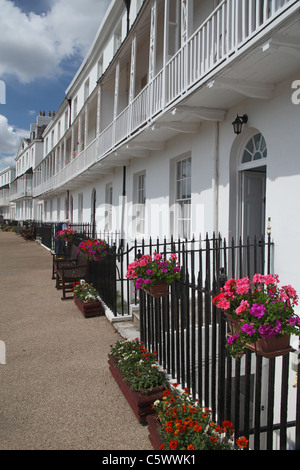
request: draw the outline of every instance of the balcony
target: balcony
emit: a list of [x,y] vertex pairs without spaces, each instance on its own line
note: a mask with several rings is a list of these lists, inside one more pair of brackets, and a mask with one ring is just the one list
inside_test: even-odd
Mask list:
[[[57,190],[69,183],[69,187],[76,183],[72,180],[83,178],[96,179],[102,169],[113,159],[112,152],[153,123],[167,111],[191,97],[194,92],[200,93],[202,87],[207,95],[209,86],[213,86],[213,79],[221,74],[226,74],[221,86],[230,86],[230,81],[225,72],[234,61],[239,60],[236,71],[239,80],[235,78],[237,89],[239,81],[242,88],[248,76],[245,51],[252,51],[255,45],[261,55],[261,47],[257,48],[257,43],[261,46],[271,32],[278,29],[292,15],[300,8],[299,1],[291,0],[223,0],[214,11],[162,69],[135,98],[88,146],[57,173],[49,178],[47,182],[36,185],[33,192],[35,197],[49,191]],[[251,83],[260,97],[269,96],[268,83]],[[212,106],[220,104],[219,95],[213,89],[214,97],[206,101]],[[286,74],[290,73],[295,62],[290,62],[285,66]],[[224,99],[224,106],[229,106],[228,100]],[[283,78],[278,70],[278,80]],[[205,99],[201,98],[199,103],[205,103]],[[196,102],[193,96],[191,103]],[[274,79],[274,73],[270,78]]]

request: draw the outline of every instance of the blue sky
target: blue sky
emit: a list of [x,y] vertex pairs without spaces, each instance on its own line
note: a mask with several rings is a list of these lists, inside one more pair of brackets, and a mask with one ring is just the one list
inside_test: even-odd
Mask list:
[[5,168],[15,163],[14,158],[21,138],[28,136],[31,123],[36,121],[36,117],[40,111],[50,112],[57,111],[65,96],[65,91],[81,63],[101,23],[111,0],[0,0],[0,81],[5,84],[5,102],[3,102],[3,91],[0,95],[0,171]]

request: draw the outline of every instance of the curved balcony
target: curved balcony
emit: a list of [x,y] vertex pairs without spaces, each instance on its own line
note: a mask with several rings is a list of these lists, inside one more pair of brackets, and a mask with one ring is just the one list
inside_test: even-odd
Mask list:
[[120,145],[157,118],[162,112],[178,103],[185,96],[217,73],[224,69],[249,48],[253,47],[253,42],[258,38],[261,42],[276,24],[277,29],[289,15],[295,13],[300,7],[300,2],[293,0],[223,0],[215,10],[154,78],[116,118],[82,151],[53,176],[35,186],[32,194],[36,197],[48,191],[57,190],[70,181],[77,178],[92,167],[95,163],[99,162]]

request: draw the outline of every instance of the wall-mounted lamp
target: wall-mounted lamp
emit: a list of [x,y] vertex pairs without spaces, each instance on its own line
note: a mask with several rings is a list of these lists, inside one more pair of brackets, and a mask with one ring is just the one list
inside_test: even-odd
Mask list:
[[243,124],[246,124],[248,121],[248,117],[247,115],[239,116],[237,115],[236,119],[232,123],[234,129],[234,133],[238,135],[239,134],[240,134],[242,130]]

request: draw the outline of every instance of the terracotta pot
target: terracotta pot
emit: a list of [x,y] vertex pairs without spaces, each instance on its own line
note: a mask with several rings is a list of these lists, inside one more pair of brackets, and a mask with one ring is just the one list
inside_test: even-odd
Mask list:
[[155,284],[146,289],[147,288],[143,288],[143,290],[154,298],[164,297],[169,295],[169,286],[167,283],[163,282],[159,282]]
[[159,450],[160,447],[163,443],[160,433],[160,430],[161,426],[155,415],[151,415],[147,416],[148,429],[149,433],[149,439],[152,445],[154,450]]
[[96,317],[97,316],[101,316],[105,314],[104,308],[100,300],[99,300],[92,302],[84,302],[79,299],[75,297],[74,296],[74,301],[82,313],[86,318]]
[[[246,346],[248,349],[255,352],[259,355],[268,358],[282,356],[290,352],[293,349],[290,345],[290,336],[285,334],[277,338],[276,337],[266,338],[261,338],[256,341],[256,343],[247,343]],[[228,330],[228,335],[229,337],[236,333],[240,332],[240,325],[238,321],[232,318],[232,315],[225,313],[227,318]]]
[[152,406],[154,401],[162,399],[165,388],[162,386],[155,389],[144,394],[137,392],[130,387],[130,384],[125,381],[119,369],[115,365],[115,361],[110,355],[108,360],[110,372],[111,372],[118,385],[138,420],[142,424],[147,424],[147,416],[154,414],[154,410]]

